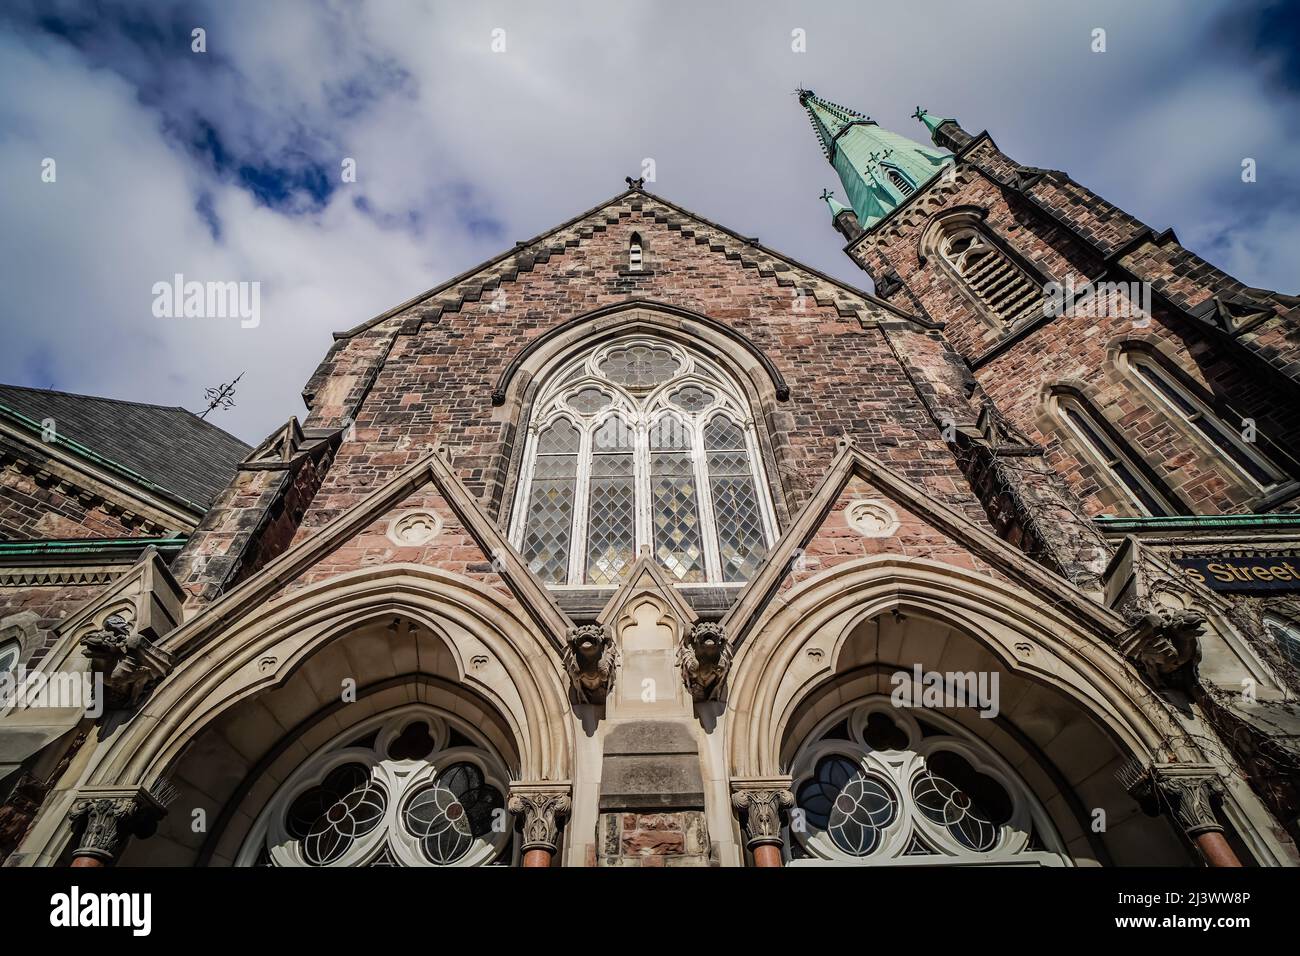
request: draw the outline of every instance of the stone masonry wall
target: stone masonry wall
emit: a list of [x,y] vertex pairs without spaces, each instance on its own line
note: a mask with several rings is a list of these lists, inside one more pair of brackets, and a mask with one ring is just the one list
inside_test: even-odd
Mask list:
[[[1214,514],[1248,511],[1263,495],[1195,430],[1170,412],[1116,364],[1116,349],[1126,340],[1150,343],[1227,409],[1227,417],[1253,418],[1261,435],[1273,441],[1275,462],[1300,445],[1300,402],[1285,375],[1264,372],[1248,350],[1171,311],[1155,308],[1152,322],[1136,324],[1133,318],[1062,316],[1038,327],[995,357],[979,362],[1002,337],[972,306],[937,255],[921,262],[920,233],[936,212],[964,205],[987,209],[984,227],[1057,282],[1071,275],[1078,284],[1104,273],[1104,258],[1029,200],[963,164],[956,176],[938,179],[915,201],[853,248],[853,257],[875,278],[894,270],[905,285],[893,300],[914,303],[933,319],[945,323],[944,337],[971,362],[982,389],[1011,421],[1035,441],[1048,446],[1049,459],[1094,514],[1115,513],[1124,508],[1045,409],[1047,388],[1058,383],[1081,384],[1086,395],[1126,437],[1195,513]],[[1146,228],[1138,221],[1058,175],[1039,187],[1042,202],[1103,246],[1117,250]],[[1159,258],[1138,247],[1132,256],[1164,262],[1148,268],[1153,283],[1182,304],[1196,304],[1221,287],[1244,288],[1172,242]],[[987,141],[974,148],[970,159],[1009,179],[1017,167]],[[1275,319],[1262,334],[1275,340],[1285,320]],[[1157,273],[1175,269],[1177,281]],[[1294,470],[1294,461],[1282,460],[1277,463]],[[1289,339],[1298,339],[1291,319]]]

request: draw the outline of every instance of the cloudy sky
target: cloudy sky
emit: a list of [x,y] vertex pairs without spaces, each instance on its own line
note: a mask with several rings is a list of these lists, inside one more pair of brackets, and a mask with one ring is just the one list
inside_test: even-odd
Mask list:
[[[303,406],[298,394],[337,330],[350,327],[618,193],[647,157],[656,163],[652,191],[854,284],[869,284],[844,255],[817,194],[836,182],[791,91],[802,84],[918,139],[925,130],[909,117],[916,104],[991,133],[1004,151],[1027,164],[1060,168],[1157,228],[1173,226],[1185,244],[1249,283],[1295,293],[1300,286],[1300,15],[1269,0],[1150,0],[776,3],[704,0],[324,3],[5,0],[0,17],[0,306],[0,381],[202,409],[204,388],[243,374],[235,406],[212,419],[252,444]],[[260,282],[260,325],[245,329],[237,318],[156,318],[153,287],[178,273],[191,280]],[[1257,160],[1257,183],[1240,181],[1245,157]],[[206,31],[206,53],[192,52],[194,28]],[[1096,28],[1105,29],[1106,52],[1091,51]],[[343,182],[343,160],[355,160],[356,182]],[[806,35],[806,52],[791,49],[796,28]],[[54,159],[54,182],[42,181],[46,159]]]

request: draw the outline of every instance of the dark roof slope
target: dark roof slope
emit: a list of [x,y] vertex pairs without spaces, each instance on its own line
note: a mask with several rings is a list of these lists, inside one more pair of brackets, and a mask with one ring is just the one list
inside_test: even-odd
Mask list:
[[179,498],[206,508],[228,483],[240,461],[251,451],[249,445],[184,409],[0,384],[0,405],[37,423],[52,417],[58,437],[72,441],[151,482]]

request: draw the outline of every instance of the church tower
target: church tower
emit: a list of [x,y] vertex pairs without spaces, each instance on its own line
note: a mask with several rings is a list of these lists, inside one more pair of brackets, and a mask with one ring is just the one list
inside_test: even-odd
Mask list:
[[[870,275],[881,298],[935,323],[951,366],[968,375],[969,408],[955,408],[948,441],[996,524],[1010,512],[1015,527],[1047,537],[1068,526],[1099,530],[1111,555],[1103,586],[1107,603],[1123,610],[1122,566],[1128,561],[1168,605],[1224,622],[1260,654],[1280,683],[1295,689],[1300,650],[1300,575],[1293,573],[1300,533],[1300,297],[1245,285],[1181,245],[1172,229],[1155,230],[1059,171],[1026,165],[1004,154],[987,132],[971,135],[955,119],[915,110],[932,146],[883,131],[866,116],[804,90],[798,95],[850,205],[822,192],[849,256]],[[1290,816],[1300,790],[1286,759],[1267,768],[1257,758],[1281,739],[1260,720],[1242,687],[1223,679],[1208,630],[1199,639],[1199,682],[1185,685],[1204,718],[1235,744],[1242,764],[1265,780],[1280,813]],[[1026,475],[1037,468],[1035,481],[1060,492],[1073,517],[1058,522],[997,475]],[[914,362],[917,378],[934,380],[935,363]]]

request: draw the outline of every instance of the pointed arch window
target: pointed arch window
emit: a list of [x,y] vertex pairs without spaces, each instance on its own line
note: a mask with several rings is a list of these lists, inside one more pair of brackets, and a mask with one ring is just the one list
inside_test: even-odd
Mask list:
[[1068,853],[1047,812],[1014,769],[981,740],[945,716],[929,712],[919,717],[893,705],[886,696],[872,696],[834,711],[823,720],[796,754],[791,770],[795,802],[801,812],[803,827],[789,827],[793,857],[804,865],[822,862],[840,865],[1069,865]]
[[0,642],[0,678],[16,669],[18,661],[21,655],[21,645],[16,639],[5,642]]
[[1147,475],[1132,453],[1110,431],[1091,407],[1069,393],[1058,393],[1052,397],[1056,412],[1078,444],[1086,450],[1088,458],[1110,479],[1109,484],[1121,492],[1124,499],[1142,515],[1159,516],[1181,513],[1182,509],[1176,507],[1173,494]]
[[1227,422],[1173,373],[1146,351],[1139,348],[1126,348],[1120,353],[1122,361],[1159,401],[1160,405],[1188,424],[1217,450],[1230,465],[1261,489],[1268,489],[1285,480],[1285,474],[1254,445],[1243,438],[1245,430],[1241,421],[1234,425]]
[[539,388],[512,518],[511,538],[533,572],[550,585],[614,586],[621,581],[643,546],[675,581],[684,584],[736,584],[750,578],[775,540],[776,525],[745,393],[721,366],[679,345],[645,337],[624,337],[561,363]]
[[1263,626],[1268,637],[1272,639],[1280,654],[1291,666],[1300,669],[1300,625],[1274,614],[1266,614],[1263,618]]
[[942,259],[994,323],[1006,330],[1044,314],[1044,298],[1042,286],[1028,275],[976,225],[960,225],[945,232],[939,239],[939,250]]
[[905,198],[910,196],[917,190],[909,178],[898,169],[890,165],[885,164],[883,167],[886,176],[890,182],[899,192]]
[[642,240],[639,234],[634,232],[631,237],[629,244],[628,261],[628,269],[631,271],[642,271],[643,267],[643,245]]

